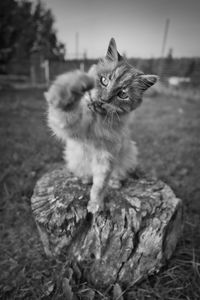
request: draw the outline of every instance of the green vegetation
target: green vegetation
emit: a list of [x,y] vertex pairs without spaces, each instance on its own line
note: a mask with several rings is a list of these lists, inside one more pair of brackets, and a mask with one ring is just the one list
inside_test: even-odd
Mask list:
[[[60,261],[46,259],[32,215],[30,205],[30,200],[36,181],[51,165],[62,161],[62,148],[46,127],[45,112],[46,105],[41,90],[0,90],[0,132],[1,136],[0,153],[0,241],[0,299],[67,299],[67,284],[62,282],[62,278],[67,276]],[[174,299],[191,300],[200,299],[200,186],[200,141],[199,137],[200,119],[200,99],[184,98],[158,94],[154,97],[146,98],[136,113],[135,124],[133,128],[133,137],[137,141],[140,151],[141,169],[153,176],[157,176],[170,185],[178,197],[184,200],[185,214],[185,227],[183,236],[170,262],[159,274],[150,277],[133,288],[128,289],[124,296],[125,299],[162,299],[170,300]],[[96,291],[94,298],[94,291],[85,283],[80,281],[72,287],[77,299],[109,299],[107,291]]]
[[29,58],[32,50],[40,49],[40,50],[44,57],[52,58],[63,59],[65,54],[65,46],[58,40],[56,31],[54,27],[54,18],[52,12],[43,5],[41,1],[38,1],[34,4],[27,0],[1,0],[0,3],[0,64],[8,63],[11,60],[21,61]]

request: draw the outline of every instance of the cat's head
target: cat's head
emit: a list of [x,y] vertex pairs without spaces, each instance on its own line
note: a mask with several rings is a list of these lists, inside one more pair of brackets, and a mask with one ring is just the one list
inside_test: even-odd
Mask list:
[[90,71],[95,73],[96,83],[96,87],[94,93],[94,104],[98,103],[97,107],[99,112],[105,113],[109,110],[114,112],[115,110],[121,114],[125,114],[135,109],[141,104],[142,98],[143,93],[157,81],[158,76],[154,75],[146,75],[132,66],[118,53],[115,40],[112,38],[110,41],[107,52],[105,58],[101,59],[97,65],[95,66],[95,70]]

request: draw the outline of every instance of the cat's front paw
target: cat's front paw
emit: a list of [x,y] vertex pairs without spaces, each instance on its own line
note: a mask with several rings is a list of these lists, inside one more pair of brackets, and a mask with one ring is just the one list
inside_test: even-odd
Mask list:
[[86,92],[87,91],[91,90],[94,86],[95,83],[93,77],[90,76],[86,73],[80,71],[76,71],[71,74],[73,74],[72,77],[70,86],[71,92],[72,93],[77,94],[82,94]]
[[117,190],[121,188],[122,187],[122,183],[119,179],[111,178],[110,179],[108,184],[111,188],[116,189],[117,189]]
[[66,111],[72,108],[73,108],[74,104],[78,102],[86,91],[91,90],[94,86],[95,83],[93,78],[86,73],[79,71],[73,71],[75,72],[70,72],[59,76],[56,80],[52,85],[49,90],[45,95],[46,99],[50,106],[52,106],[56,108],[59,108]]
[[90,200],[87,206],[88,213],[89,212],[93,214],[93,215],[100,211],[102,211],[104,207],[103,203],[102,202],[100,206],[99,202],[93,201]]

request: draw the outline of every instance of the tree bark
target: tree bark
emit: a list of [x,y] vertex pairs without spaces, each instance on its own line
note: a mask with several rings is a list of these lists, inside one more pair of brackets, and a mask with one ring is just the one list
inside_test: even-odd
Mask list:
[[105,202],[105,209],[94,217],[87,213],[87,203],[89,199],[89,193],[91,186],[82,184],[80,180],[61,167],[47,173],[37,182],[32,199],[32,208],[35,219],[46,254],[55,257],[62,257],[63,263],[71,263],[74,267],[78,266],[81,276],[97,288],[107,287],[113,284],[117,283],[124,287],[128,286],[149,275],[158,271],[170,258],[176,246],[182,231],[183,222],[182,201],[176,197],[170,187],[161,181],[152,180],[143,178],[137,179],[129,177],[120,190],[113,190],[109,187]]

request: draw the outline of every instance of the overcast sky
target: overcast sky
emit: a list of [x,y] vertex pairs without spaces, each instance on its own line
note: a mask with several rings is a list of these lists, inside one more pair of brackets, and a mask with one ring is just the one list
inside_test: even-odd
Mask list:
[[47,7],[51,8],[56,20],[55,26],[58,32],[59,39],[66,44],[67,51],[72,57],[75,53],[75,40],[76,32],[79,32],[79,53],[87,52],[88,57],[100,57],[104,55],[110,38],[115,37],[118,48],[121,53],[125,52],[128,57],[158,57],[161,53],[162,43],[166,19],[170,19],[168,35],[166,46],[166,54],[172,47],[174,56],[178,57],[183,56],[200,56],[200,0],[43,0]]

